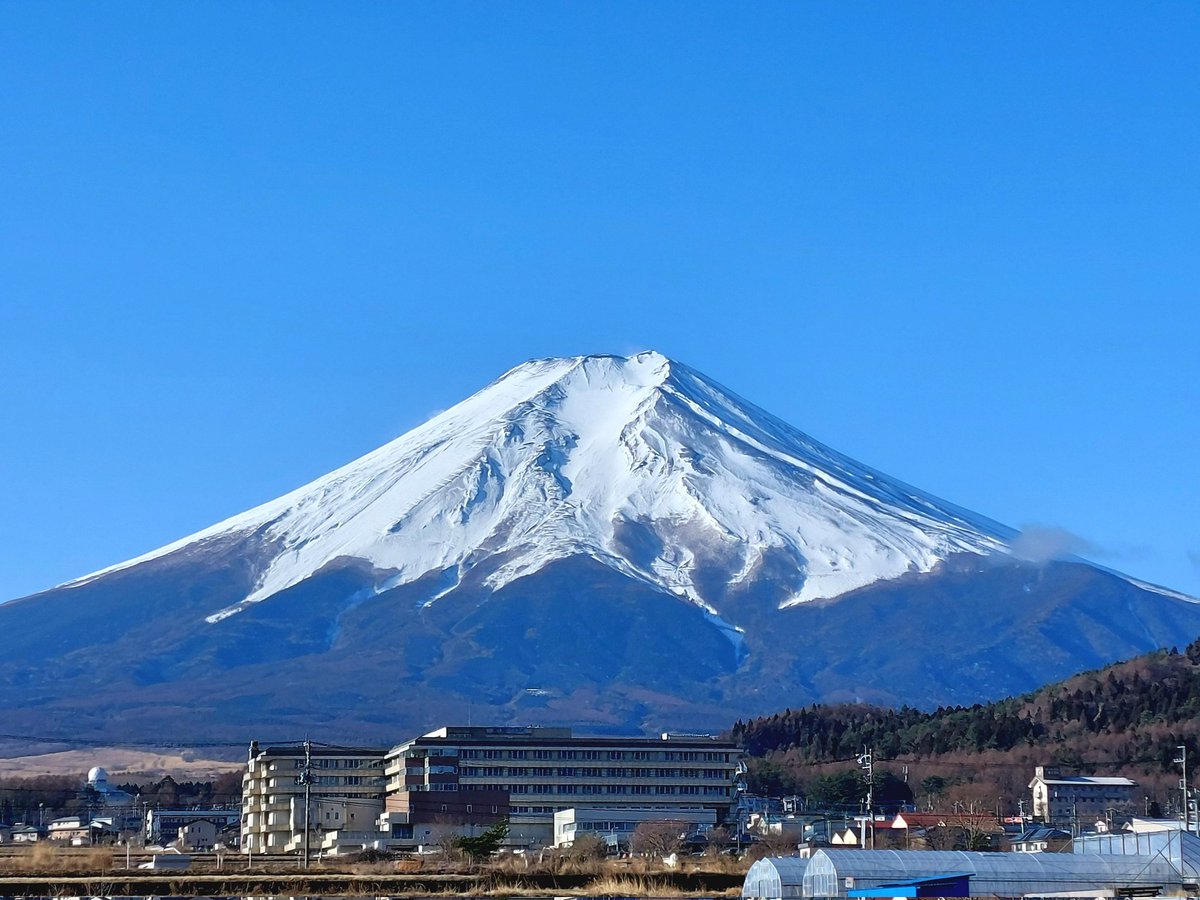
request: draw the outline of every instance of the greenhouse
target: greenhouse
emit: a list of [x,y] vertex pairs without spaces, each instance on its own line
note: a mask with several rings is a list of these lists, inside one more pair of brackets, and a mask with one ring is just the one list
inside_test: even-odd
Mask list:
[[1077,854],[1131,855],[1166,857],[1185,883],[1194,885],[1200,882],[1200,838],[1193,834],[1176,829],[1134,833],[1130,832],[1091,835],[1075,838],[1072,851]]
[[763,858],[752,864],[745,877],[741,897],[759,900],[782,900],[802,897],[802,880],[809,860],[796,857]]
[[847,898],[848,890],[878,887],[885,884],[911,881],[956,873],[969,875],[970,893],[974,896],[1020,897],[1025,895],[1112,889],[1150,889],[1179,890],[1183,881],[1168,859],[1160,855],[1120,855],[1052,853],[993,853],[958,851],[921,851],[826,849],[815,852],[804,871],[802,882],[803,898]]

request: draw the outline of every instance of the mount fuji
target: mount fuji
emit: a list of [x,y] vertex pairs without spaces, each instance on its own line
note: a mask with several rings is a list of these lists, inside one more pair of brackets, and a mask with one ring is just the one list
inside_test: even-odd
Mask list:
[[1073,559],[1029,561],[1014,552],[1016,532],[851,460],[686,367],[651,351],[627,358],[604,356],[535,360],[518,366],[478,393],[390,443],[304,487],[160,549],[1,607],[0,707],[11,726],[45,734],[48,719],[70,716],[73,731],[101,738],[175,736],[194,739],[336,731],[339,739],[386,740],[469,714],[499,722],[572,722],[598,728],[722,727],[739,716],[820,700],[857,699],[928,706],[993,698],[1164,645],[1187,643],[1200,633],[1200,602]]

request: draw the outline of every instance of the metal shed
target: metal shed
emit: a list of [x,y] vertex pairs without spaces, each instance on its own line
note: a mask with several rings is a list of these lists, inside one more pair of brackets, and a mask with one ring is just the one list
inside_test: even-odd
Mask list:
[[1055,853],[991,853],[960,851],[920,851],[823,849],[814,854],[804,872],[802,890],[804,898],[847,898],[847,890],[875,887],[888,883],[926,878],[953,873],[969,874],[971,893],[975,896],[1019,897],[1023,895],[1129,887],[1173,889],[1181,885],[1180,877],[1168,860],[1161,856],[1125,855],[1079,855]]
[[783,900],[802,897],[802,880],[809,861],[798,857],[762,858],[751,865],[744,880],[741,897],[757,900]]

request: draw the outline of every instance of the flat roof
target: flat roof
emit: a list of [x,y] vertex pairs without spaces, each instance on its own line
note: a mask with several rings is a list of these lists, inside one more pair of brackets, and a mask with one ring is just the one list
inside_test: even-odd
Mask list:
[[393,746],[389,753],[405,747],[446,744],[499,744],[516,747],[577,747],[588,744],[612,748],[624,745],[644,749],[698,749],[736,752],[740,749],[735,742],[701,735],[666,733],[659,736],[633,735],[599,735],[575,734],[568,728],[461,726],[446,726]]
[[[310,751],[312,757],[347,756],[376,756],[382,758],[387,752],[386,748],[374,747],[369,748],[353,747],[328,746],[313,744]],[[303,757],[305,752],[303,745],[272,745],[260,747],[255,757],[265,754],[275,756],[292,756]]]
[[1113,786],[1137,786],[1137,782],[1124,777],[1094,776],[1060,776],[1040,779],[1047,784]]

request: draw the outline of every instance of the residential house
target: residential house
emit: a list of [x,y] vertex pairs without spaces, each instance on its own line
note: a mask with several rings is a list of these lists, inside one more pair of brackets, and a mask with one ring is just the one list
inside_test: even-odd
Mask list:
[[179,829],[190,822],[202,819],[208,819],[223,828],[233,825],[239,825],[242,819],[242,808],[238,806],[181,809],[177,808],[151,808],[146,810],[144,820],[144,839],[147,843],[158,844],[165,840],[170,840],[177,836]]
[[209,819],[194,819],[178,827],[176,837],[175,844],[183,853],[202,852],[207,852],[212,850],[217,841],[217,837],[220,827],[217,822]]
[[1013,852],[1024,852],[1028,853],[1045,852],[1060,852],[1071,843],[1071,833],[1062,830],[1048,827],[1034,827],[1012,839],[1011,848]]
[[853,827],[847,827],[843,830],[835,831],[830,838],[829,842],[832,846],[839,847],[860,847],[859,833],[857,829]]
[[66,843],[77,846],[90,843],[92,829],[86,817],[77,815],[57,818],[50,822],[47,829],[47,836],[50,841]]

